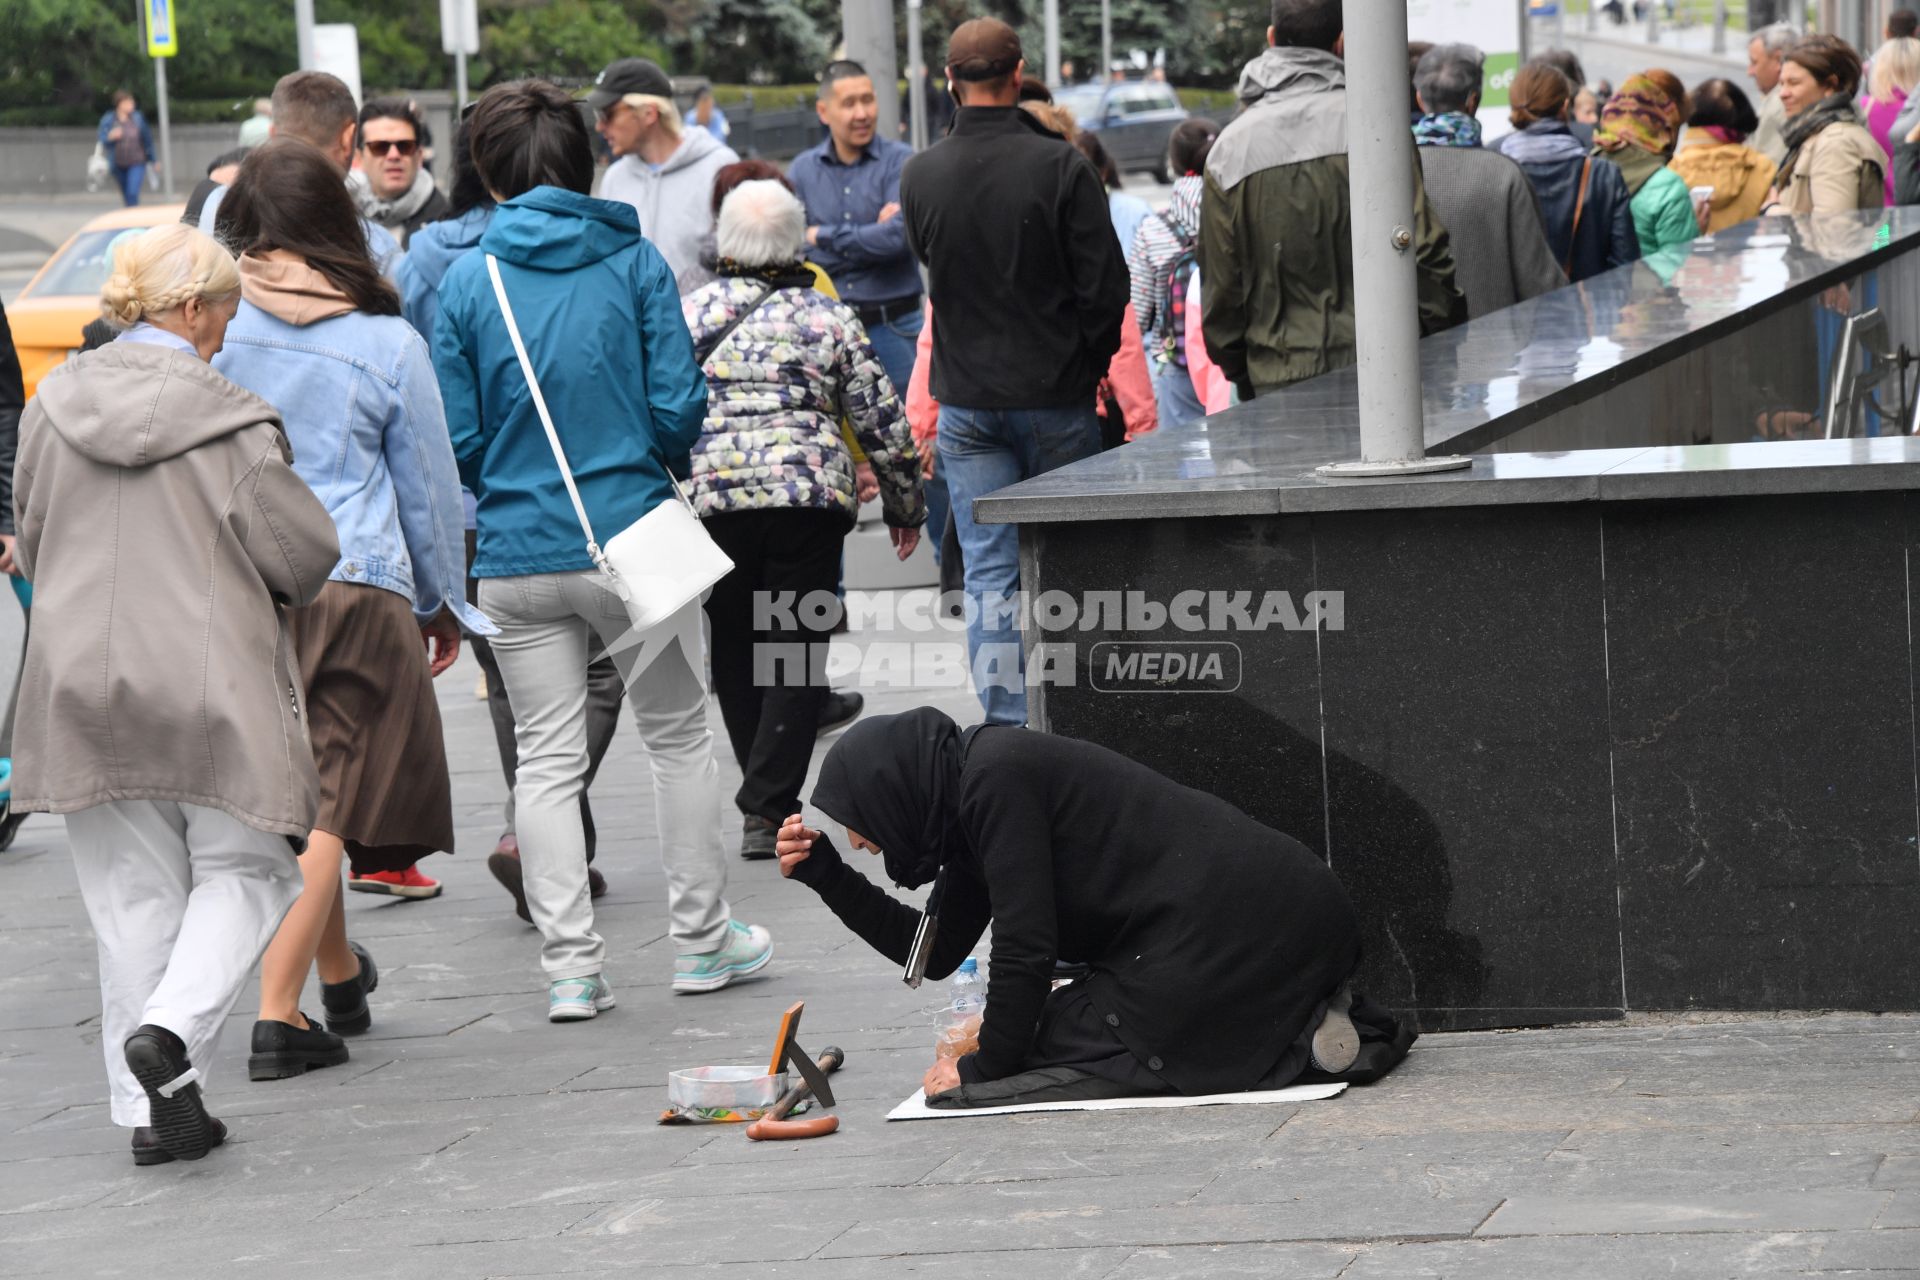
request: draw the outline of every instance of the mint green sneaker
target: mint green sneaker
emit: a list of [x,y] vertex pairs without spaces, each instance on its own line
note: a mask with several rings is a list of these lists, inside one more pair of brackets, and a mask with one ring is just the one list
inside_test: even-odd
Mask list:
[[615,1000],[609,986],[601,975],[588,976],[554,981],[550,986],[549,1020],[559,1022],[593,1019],[601,1012],[615,1008]]
[[764,927],[744,925],[736,920],[731,923],[727,943],[715,952],[677,957],[672,987],[676,993],[702,993],[720,989],[765,967],[772,958],[771,935]]

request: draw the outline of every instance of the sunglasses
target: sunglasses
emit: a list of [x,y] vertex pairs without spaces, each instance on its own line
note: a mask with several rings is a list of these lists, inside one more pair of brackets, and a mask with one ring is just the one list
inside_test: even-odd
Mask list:
[[416,140],[377,140],[364,143],[365,149],[377,158],[385,158],[391,150],[403,157],[412,156],[419,146]]

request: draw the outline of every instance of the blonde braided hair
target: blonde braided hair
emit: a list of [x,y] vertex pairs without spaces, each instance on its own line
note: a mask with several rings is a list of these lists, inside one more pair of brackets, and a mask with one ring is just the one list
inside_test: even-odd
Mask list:
[[110,324],[123,329],[172,310],[197,297],[213,302],[226,301],[240,290],[240,277],[233,257],[216,241],[190,226],[174,222],[116,241],[110,251],[111,273],[101,291],[101,313]]

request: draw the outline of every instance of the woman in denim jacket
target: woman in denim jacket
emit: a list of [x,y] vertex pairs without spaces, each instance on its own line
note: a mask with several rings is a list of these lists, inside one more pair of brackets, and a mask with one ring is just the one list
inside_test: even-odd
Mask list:
[[[464,600],[464,548],[458,480],[434,372],[424,342],[401,317],[400,299],[369,257],[356,212],[335,170],[311,147],[289,140],[269,143],[250,154],[219,212],[220,236],[239,249],[243,300],[216,368],[281,410],[298,472],[326,506],[338,530],[342,559],[315,603],[293,616],[292,637],[309,705],[309,730],[321,779],[322,807],[302,868],[306,887],[262,962],[260,1021],[255,1024],[250,1073],[255,1080],[281,1078],[347,1060],[341,1033],[359,1033],[372,1025],[364,997],[377,979],[369,956],[346,939],[338,867],[351,854],[358,875],[381,875],[405,889],[417,858],[454,847],[451,799],[440,719],[430,681],[457,657],[461,629],[489,635],[493,626]],[[313,1026],[298,1008],[298,998],[317,955],[328,1030]]]

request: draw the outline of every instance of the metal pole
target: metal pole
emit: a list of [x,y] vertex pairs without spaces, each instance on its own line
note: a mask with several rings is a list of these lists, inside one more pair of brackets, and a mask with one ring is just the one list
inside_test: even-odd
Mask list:
[[1045,0],[1044,9],[1045,53],[1045,66],[1046,84],[1056,88],[1061,87],[1061,60],[1059,0]]
[[1728,22],[1728,7],[1727,0],[1715,0],[1714,11],[1714,24],[1712,44],[1712,51],[1716,54],[1724,54],[1726,50],[1726,37]]
[[907,12],[908,52],[908,88],[910,123],[910,144],[915,151],[924,150],[930,143],[927,118],[928,102],[928,90],[923,45],[922,14],[922,0],[908,0]]
[[1659,14],[1661,0],[1648,0],[1648,7],[1646,37],[1647,43],[1658,43],[1659,29]]
[[311,69],[316,61],[313,29],[315,24],[313,0],[294,0],[298,62],[301,69]]
[[462,50],[455,53],[456,91],[456,115],[463,115],[467,105],[469,92],[467,62],[467,54]]
[[175,192],[173,166],[171,156],[169,100],[165,58],[154,58],[155,77],[160,129],[160,150],[162,190],[170,198]]
[[899,121],[898,62],[894,33],[893,8],[890,0],[842,0],[843,33],[849,57],[865,66],[875,87],[878,103],[876,134],[882,138],[897,138]]
[[1418,347],[1419,317],[1413,228],[1415,155],[1405,107],[1407,28],[1406,5],[1370,5],[1369,21],[1347,24],[1345,51],[1349,181],[1361,460],[1319,467],[1322,474],[1337,476],[1374,475],[1455,469],[1469,465],[1469,458],[1426,458]]
[[1520,64],[1524,65],[1531,58],[1532,34],[1532,24],[1527,0],[1518,0],[1517,35],[1517,55]]
[[1101,49],[1102,65],[1100,79],[1103,84],[1111,78],[1113,66],[1113,59],[1111,21],[1111,0],[1101,0]]

